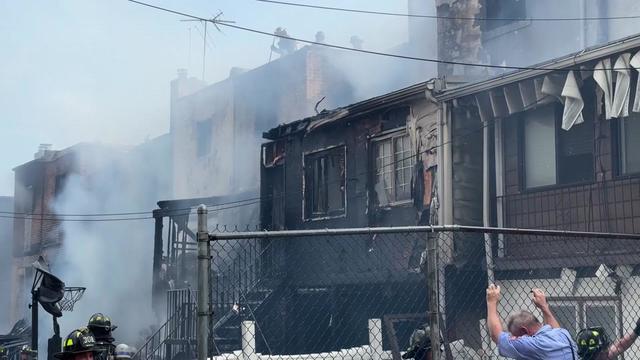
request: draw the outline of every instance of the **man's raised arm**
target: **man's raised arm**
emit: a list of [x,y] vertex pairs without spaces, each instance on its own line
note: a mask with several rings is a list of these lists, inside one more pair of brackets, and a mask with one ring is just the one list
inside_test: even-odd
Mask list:
[[533,301],[536,307],[542,311],[543,317],[543,323],[550,325],[553,328],[559,328],[560,325],[554,316],[550,309],[545,296],[544,292],[540,289],[532,289]]
[[487,311],[487,324],[488,330],[492,340],[497,344],[498,344],[499,337],[503,330],[502,326],[497,310],[497,306],[500,296],[500,287],[493,284],[490,284],[486,291]]

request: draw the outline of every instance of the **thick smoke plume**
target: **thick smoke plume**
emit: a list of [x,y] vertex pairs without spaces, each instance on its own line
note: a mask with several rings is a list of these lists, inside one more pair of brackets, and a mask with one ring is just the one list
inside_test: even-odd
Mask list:
[[[76,305],[73,312],[65,313],[60,322],[63,337],[74,328],[85,326],[92,313],[101,312],[111,317],[118,328],[114,334],[118,342],[135,343],[141,336],[141,332],[158,322],[151,310],[151,297],[153,226],[152,219],[131,221],[78,222],[68,221],[63,223],[64,243],[59,255],[52,265],[52,270],[62,278],[68,286],[83,286],[87,288],[85,295]],[[99,147],[88,151],[79,151],[77,163],[79,172],[68,179],[64,190],[57,200],[55,211],[61,214],[87,214],[123,212],[139,209],[140,211],[153,209],[158,198],[166,196],[162,192],[169,187],[157,183],[163,178],[161,168],[168,176],[167,165],[170,159],[160,151],[155,156],[153,151],[115,151],[109,148]],[[150,212],[145,215],[134,216],[150,216]]]

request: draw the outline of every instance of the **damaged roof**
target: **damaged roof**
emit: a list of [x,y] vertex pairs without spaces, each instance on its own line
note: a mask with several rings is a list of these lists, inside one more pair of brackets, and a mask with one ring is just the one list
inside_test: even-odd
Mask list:
[[442,91],[435,95],[438,100],[443,101],[452,100],[516,82],[529,79],[556,71],[603,58],[618,53],[634,49],[640,47],[640,33],[601,45],[595,46],[541,63],[530,66],[530,69],[516,70],[485,80]]
[[330,110],[324,110],[316,115],[277,126],[263,133],[263,138],[270,140],[274,140],[279,138],[306,131],[309,132],[329,124],[331,124],[348,117],[359,116],[379,109],[385,107],[421,97],[426,97],[425,93],[428,89],[433,87],[437,79],[432,79],[405,88],[338,108]]

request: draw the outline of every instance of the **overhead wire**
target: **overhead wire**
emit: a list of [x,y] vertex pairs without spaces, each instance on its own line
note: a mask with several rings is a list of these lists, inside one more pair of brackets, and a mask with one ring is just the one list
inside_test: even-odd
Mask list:
[[[127,0],[130,2],[162,11],[201,20],[206,21],[222,26],[253,33],[259,34],[270,37],[275,37],[299,42],[303,43],[331,48],[353,52],[401,59],[453,65],[510,70],[530,70],[553,71],[563,72],[578,71],[585,71],[588,70],[580,67],[575,68],[571,67],[556,68],[552,67],[546,67],[502,65],[475,63],[459,61],[427,58],[389,53],[378,51],[360,49],[344,46],[308,40],[296,37],[282,35],[228,23],[213,20],[158,6],[135,0]],[[600,69],[610,71],[633,70],[633,68],[629,67],[614,68]]]
[[556,21],[590,21],[613,20],[640,19],[640,15],[613,16],[601,17],[540,17],[536,18],[530,17],[502,17],[498,18],[476,17],[463,17],[419,14],[403,13],[393,12],[375,11],[359,9],[324,6],[299,3],[275,0],[257,0],[255,1],[266,3],[298,7],[311,8],[325,10],[365,14],[415,18],[437,19],[450,20],[487,21],[543,21],[547,22]]
[[[0,211],[0,218],[31,219],[58,221],[124,221],[150,219],[154,216],[128,217],[116,217],[119,216],[128,216],[148,214],[150,211],[107,213],[78,214],[34,213],[25,213]],[[512,69],[547,70],[567,70],[565,69],[557,69],[533,67],[517,67],[500,65],[480,64],[447,61],[441,60],[418,58],[349,48],[336,45],[332,45],[284,36],[277,36],[279,37],[318,45],[333,47],[346,50],[363,52],[381,55],[452,64],[459,64],[473,66],[492,67]],[[213,22],[219,25],[253,32],[270,36],[274,36],[274,34],[253,29],[242,27],[224,22],[220,22],[173,10],[156,6],[135,0],[127,0],[134,3],[174,14],[204,21]],[[210,209],[212,211],[217,211],[252,205],[259,203],[264,198],[258,197],[214,204],[204,204],[208,206],[223,206],[233,204],[237,204],[234,206]],[[163,213],[174,213],[178,215],[182,212],[189,213],[194,209],[191,207],[187,208],[163,210]],[[462,136],[467,136],[482,130],[490,125],[488,122],[477,129],[461,135]],[[415,153],[404,159],[399,159],[382,166],[390,166],[402,161],[415,157]],[[65,217],[115,217],[113,218],[87,219],[68,219]],[[454,137],[448,141],[425,150],[423,152],[431,151],[438,147],[446,145],[452,142]],[[378,169],[366,170],[365,174],[370,171]]]

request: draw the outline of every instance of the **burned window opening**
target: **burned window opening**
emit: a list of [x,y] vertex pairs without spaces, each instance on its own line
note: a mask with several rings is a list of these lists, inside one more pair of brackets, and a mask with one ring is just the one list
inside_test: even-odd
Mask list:
[[526,0],[485,0],[485,4],[484,9],[486,18],[491,19],[500,19],[497,20],[482,21],[485,30],[491,30],[520,21],[526,20]]
[[268,168],[283,164],[285,156],[285,141],[281,140],[277,140],[263,145],[263,166]]
[[403,132],[402,133],[375,140],[373,144],[373,148],[376,167],[376,172],[374,189],[377,196],[379,206],[393,205],[395,203],[410,201],[411,197],[411,178],[412,162],[410,136]]
[[339,216],[344,215],[346,206],[345,191],[346,169],[346,147],[344,145],[304,155],[304,219],[310,219]]

